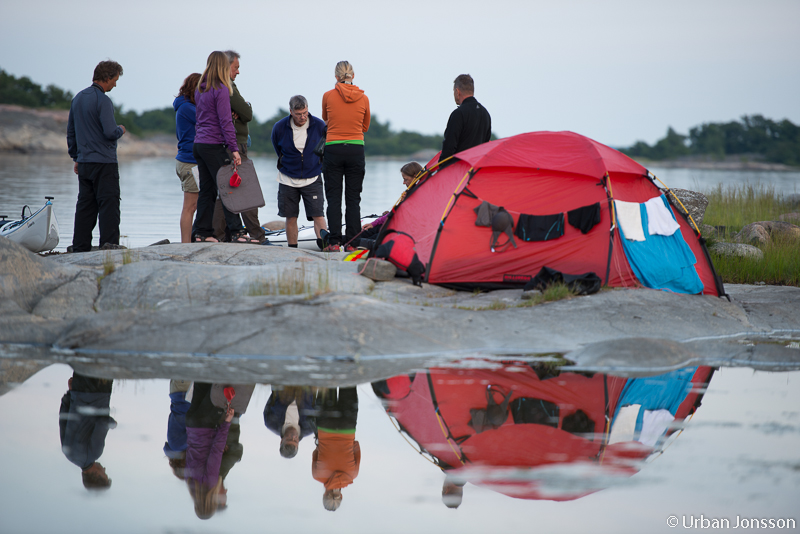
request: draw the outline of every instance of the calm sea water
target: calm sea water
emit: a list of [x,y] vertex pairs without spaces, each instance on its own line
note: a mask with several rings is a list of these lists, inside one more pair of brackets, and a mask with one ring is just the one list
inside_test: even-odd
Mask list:
[[[182,208],[183,196],[175,170],[175,160],[171,158],[148,158],[122,161],[120,165],[121,187],[121,243],[130,247],[145,246],[164,239],[180,243],[179,217]],[[71,244],[75,205],[78,190],[77,177],[72,171],[72,161],[65,155],[29,155],[1,154],[0,159],[0,213],[18,219],[23,205],[30,205],[34,211],[43,204],[45,196],[53,196],[56,214],[60,225],[60,242],[57,251],[63,251]],[[800,172],[711,171],[707,170],[652,168],[653,172],[670,187],[707,191],[719,184],[752,184],[761,183],[770,185],[779,193],[791,194],[800,192]],[[403,190],[399,169],[407,160],[368,160],[362,198],[362,215],[381,213],[392,206]],[[276,158],[256,157],[254,161],[267,205],[259,210],[261,224],[277,219],[277,203]],[[94,245],[99,243],[99,231],[95,229]]]
[[[279,455],[279,437],[265,427],[263,412],[271,391],[269,385],[257,385],[241,424],[242,457],[226,475],[227,507],[205,522],[196,517],[187,484],[175,477],[162,450],[167,434],[170,403],[168,380],[115,380],[109,406],[118,426],[108,432],[100,461],[113,482],[107,491],[91,493],[82,487],[80,469],[63,455],[59,435],[59,406],[73,369],[56,363],[0,397],[0,465],[4,476],[0,489],[0,531],[12,533],[203,532],[296,532],[487,533],[491,532],[632,533],[675,532],[668,525],[669,517],[688,518],[726,519],[733,528],[737,517],[800,521],[797,504],[800,494],[800,475],[797,452],[800,445],[798,373],[766,373],[724,368],[715,373],[699,408],[680,434],[646,460],[631,458],[628,468],[606,457],[573,464],[546,442],[514,442],[516,424],[506,428],[507,444],[491,442],[496,455],[484,461],[500,466],[543,464],[533,468],[485,468],[468,476],[459,509],[447,509],[440,498],[446,474],[425,455],[420,455],[416,441],[429,442],[412,428],[407,436],[400,435],[368,383],[357,386],[359,406],[355,434],[361,449],[360,468],[354,482],[344,489],[341,507],[333,514],[322,507],[323,485],[312,477],[313,434],[301,440],[297,456],[288,460]],[[547,489],[548,495],[561,496],[566,502],[536,499],[522,493],[516,498],[504,494],[529,484]],[[465,382],[475,370],[466,370],[462,384],[456,384],[453,368],[431,376],[436,384],[442,376],[450,387],[483,387]],[[415,424],[409,417],[431,418],[433,411],[430,402],[404,414],[405,425]],[[571,395],[569,402],[593,413],[589,395]],[[487,452],[484,444],[465,442],[466,455]],[[438,403],[459,402],[438,390]],[[585,439],[603,440],[601,425]],[[477,436],[490,441],[496,430],[489,430]],[[447,425],[464,424],[445,414]],[[432,454],[448,453],[429,446]],[[601,388],[596,402],[604,403]]]

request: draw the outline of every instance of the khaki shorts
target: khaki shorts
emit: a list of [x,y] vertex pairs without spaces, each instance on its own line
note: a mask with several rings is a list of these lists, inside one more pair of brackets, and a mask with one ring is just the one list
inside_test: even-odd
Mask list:
[[176,173],[180,179],[183,192],[192,193],[199,193],[199,189],[193,174],[192,169],[196,167],[196,164],[177,161],[176,168]]

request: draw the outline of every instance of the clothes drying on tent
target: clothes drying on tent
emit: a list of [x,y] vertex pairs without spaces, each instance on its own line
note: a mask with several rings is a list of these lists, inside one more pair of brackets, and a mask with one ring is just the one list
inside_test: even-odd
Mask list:
[[[646,287],[680,293],[695,294],[703,292],[703,285],[694,266],[697,260],[680,232],[675,232],[671,235],[641,235],[646,239],[639,241],[633,241],[627,238],[626,229],[620,224],[623,245],[627,258],[639,281]],[[648,226],[648,212],[644,204],[633,204],[639,211],[641,227]],[[659,200],[666,204],[666,198],[662,195]],[[615,205],[619,206],[619,202],[615,200]]]
[[646,210],[648,222],[648,235],[658,235],[671,236],[680,228],[671,211],[664,195],[660,195],[649,200],[644,203]]
[[601,210],[600,203],[598,202],[591,205],[578,208],[567,212],[567,216],[569,224],[580,230],[582,234],[586,234],[599,224],[601,219]]

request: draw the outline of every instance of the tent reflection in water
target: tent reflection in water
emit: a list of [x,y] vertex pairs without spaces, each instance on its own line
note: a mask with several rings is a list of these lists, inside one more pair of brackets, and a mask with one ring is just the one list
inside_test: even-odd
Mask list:
[[501,369],[431,369],[426,372],[399,376],[373,383],[373,389],[384,404],[387,412],[447,476],[442,498],[449,507],[457,507],[460,502],[460,487],[467,481],[516,498],[563,501],[576,499],[607,487],[638,472],[645,460],[662,451],[667,438],[675,432],[677,424],[695,412],[713,372],[709,366],[691,367],[652,377],[626,379],[602,374],[562,371],[555,367],[540,363],[504,362]]
[[[606,285],[613,287],[646,287],[690,294],[724,295],[724,287],[715,272],[698,228],[670,203],[647,169],[618,151],[573,132],[533,132],[488,142],[455,155],[452,163],[440,170],[435,167],[438,155],[418,177],[402,201],[392,209],[375,245],[390,241],[394,232],[411,235],[418,258],[425,267],[424,281],[460,289],[486,289],[524,287],[544,266],[569,276],[593,273]],[[621,233],[623,222],[629,229]]]

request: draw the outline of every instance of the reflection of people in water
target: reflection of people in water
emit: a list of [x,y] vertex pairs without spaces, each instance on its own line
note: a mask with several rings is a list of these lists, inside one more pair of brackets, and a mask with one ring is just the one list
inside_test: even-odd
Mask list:
[[[186,479],[189,490],[195,503],[195,512],[200,519],[207,519],[212,517],[220,506],[225,506],[227,490],[223,487],[223,479],[232,466],[241,459],[242,450],[238,440],[238,423],[233,433],[233,443],[228,444],[234,417],[244,413],[254,390],[254,385],[233,385],[233,399],[229,402],[225,396],[226,385],[195,382],[192,389],[191,405],[186,414],[187,449],[186,454]],[[227,459],[224,454],[231,451]]]
[[324,484],[323,505],[328,511],[336,511],[341,504],[343,488],[351,484],[358,475],[361,457],[359,442],[355,440],[355,432],[358,409],[358,398],[356,388],[327,389],[320,392],[317,399],[317,449],[313,452],[312,473],[314,479]]
[[68,390],[61,399],[59,425],[62,451],[70,461],[82,469],[83,486],[89,490],[108,489],[111,485],[111,480],[108,476],[104,467],[97,461],[103,453],[108,429],[116,427],[116,422],[109,414],[110,398],[113,380],[92,378],[73,372],[73,377],[68,380]]
[[[472,369],[436,369],[414,375],[403,375],[372,384],[376,394],[383,399],[387,410],[446,474],[442,494],[444,504],[455,509],[461,502],[464,482],[469,481],[516,498],[559,500],[572,500],[605,488],[610,478],[630,476],[637,472],[643,460],[661,449],[665,437],[674,431],[671,422],[685,418],[699,406],[703,389],[714,373],[710,367],[693,367],[654,377],[626,379],[599,374],[567,372],[546,365],[509,362],[500,370]],[[581,484],[569,484],[567,471],[552,471],[565,464],[581,468]],[[550,484],[554,473],[565,486]]]
[[185,398],[192,382],[183,380],[170,380],[170,414],[168,419],[167,440],[164,445],[163,450],[176,477],[183,480],[186,463],[186,454],[187,444],[185,416],[190,406],[190,399]]
[[288,459],[295,457],[298,451],[299,441],[304,437],[313,433],[315,429],[313,400],[313,393],[310,387],[298,386],[288,386],[279,388],[274,388],[264,410],[264,420],[266,427],[281,437],[280,448],[281,456]]

